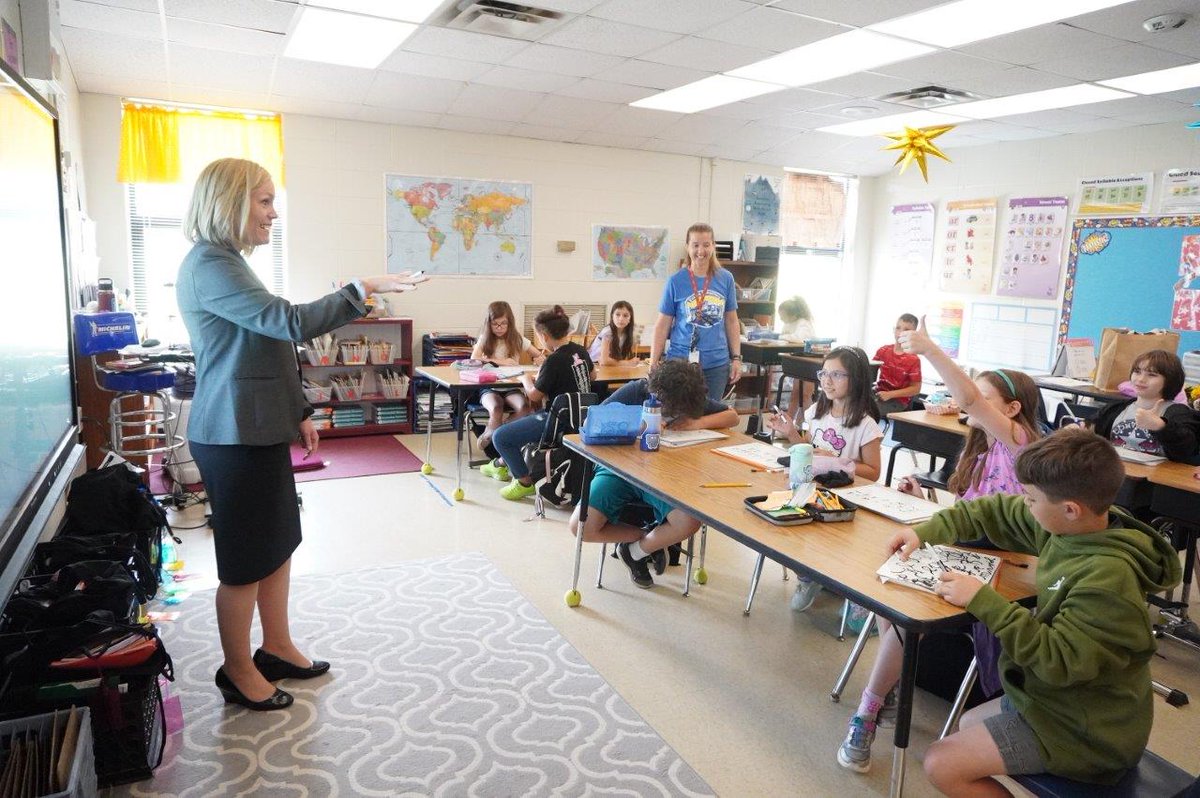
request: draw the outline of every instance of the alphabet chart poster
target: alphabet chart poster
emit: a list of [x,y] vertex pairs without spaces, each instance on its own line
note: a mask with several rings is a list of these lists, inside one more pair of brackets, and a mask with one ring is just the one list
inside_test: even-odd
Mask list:
[[997,202],[995,198],[949,201],[945,205],[942,245],[938,259],[939,287],[942,291],[956,293],[986,293],[991,290]]
[[1007,216],[1000,221],[1004,245],[996,288],[997,295],[1047,299],[1056,299],[1061,272],[1063,245],[1068,227],[1067,220],[1068,197],[1016,197],[1009,200]]
[[890,235],[890,257],[892,268],[901,270],[907,278],[924,281],[928,276],[934,253],[935,209],[931,203],[920,203],[891,206]]

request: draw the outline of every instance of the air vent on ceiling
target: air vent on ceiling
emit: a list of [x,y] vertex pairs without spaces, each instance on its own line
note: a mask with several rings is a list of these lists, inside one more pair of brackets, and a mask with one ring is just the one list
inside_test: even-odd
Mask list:
[[562,13],[530,6],[496,0],[463,0],[454,5],[447,14],[443,24],[447,27],[485,34],[532,41],[537,40],[561,23],[564,17]]
[[909,106],[915,108],[928,109],[980,99],[975,95],[963,91],[930,85],[914,89],[894,93],[878,97],[880,101]]

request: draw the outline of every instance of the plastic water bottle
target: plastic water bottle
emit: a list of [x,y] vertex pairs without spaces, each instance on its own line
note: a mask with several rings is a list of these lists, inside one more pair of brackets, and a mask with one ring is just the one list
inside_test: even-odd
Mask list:
[[161,575],[160,582],[165,584],[173,581],[171,571],[175,570],[172,566],[177,560],[176,546],[170,536],[166,536],[162,539],[161,548],[161,560],[160,569]]
[[652,392],[642,406],[641,425],[642,430],[639,439],[639,445],[642,451],[657,451],[659,447],[661,428],[661,404]]
[[799,443],[791,446],[789,450],[790,461],[789,468],[789,488],[793,490],[804,484],[811,484],[814,480],[813,467],[814,447],[807,443]]

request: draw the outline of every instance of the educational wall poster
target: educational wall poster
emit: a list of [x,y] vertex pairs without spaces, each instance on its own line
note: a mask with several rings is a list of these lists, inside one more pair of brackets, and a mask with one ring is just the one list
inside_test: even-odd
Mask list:
[[936,344],[952,358],[957,358],[959,353],[963,320],[963,303],[959,301],[945,301],[938,304],[926,317],[930,335]]
[[1189,235],[1184,237],[1182,242],[1179,269],[1180,278],[1174,287],[1174,295],[1171,328],[1175,330],[1200,331],[1200,285],[1196,285],[1200,278],[1200,235]]
[[19,74],[21,73],[20,60],[20,49],[19,40],[15,30],[7,20],[0,19],[0,56]]
[[1104,215],[1127,214],[1141,215],[1149,212],[1153,183],[1153,172],[1130,175],[1087,178],[1080,180],[1078,189],[1079,205],[1076,211],[1077,215]]
[[989,368],[1007,368],[1044,373],[1051,368],[1057,351],[1056,311],[1051,307],[1033,307],[985,302],[972,303],[969,329],[968,356],[973,365]]
[[531,269],[532,184],[464,178],[434,177],[389,174],[385,177],[386,207],[387,269],[389,273],[422,269],[431,274],[447,276],[530,276]]
[[1200,169],[1175,169],[1165,173],[1160,206],[1160,211],[1165,214],[1200,212]]
[[945,205],[945,225],[938,271],[940,275],[939,288],[943,291],[957,293],[988,293],[991,288],[993,253],[996,224],[996,198],[947,201]]
[[749,233],[772,235],[779,235],[781,177],[747,174],[744,179],[743,231]]
[[907,279],[920,280],[928,277],[933,258],[935,225],[935,208],[930,202],[917,204],[895,205],[891,207],[889,238],[891,267],[902,273]]
[[665,279],[668,275],[669,236],[667,227],[594,224],[592,228],[592,257],[593,279],[600,280],[623,279]]
[[1008,203],[1008,214],[1001,224],[1004,246],[995,293],[999,295],[1046,299],[1052,299],[1056,296],[1061,272],[1062,254],[1067,222],[1068,198],[1060,196],[1011,198]]

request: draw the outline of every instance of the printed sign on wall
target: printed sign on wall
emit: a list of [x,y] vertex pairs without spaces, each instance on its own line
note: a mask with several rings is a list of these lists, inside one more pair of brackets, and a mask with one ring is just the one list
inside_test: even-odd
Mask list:
[[943,291],[957,293],[985,293],[991,290],[992,267],[996,220],[996,198],[947,201],[944,215],[946,220],[938,266],[939,288]]
[[1061,273],[1063,243],[1065,239],[1068,199],[1062,196],[1015,198],[1009,200],[1007,217],[1002,220],[1001,228],[1005,243],[995,291],[999,295],[1046,299],[1052,299],[1056,296]]

